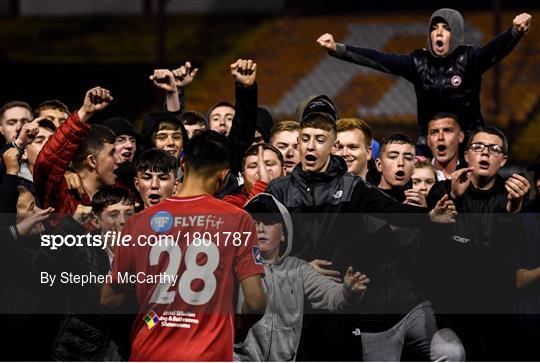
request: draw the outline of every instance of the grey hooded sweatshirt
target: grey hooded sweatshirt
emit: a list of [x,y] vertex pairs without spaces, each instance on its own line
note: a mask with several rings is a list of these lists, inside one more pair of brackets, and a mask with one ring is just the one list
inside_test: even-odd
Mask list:
[[[305,298],[315,309],[322,309],[332,312],[340,312],[362,300],[362,293],[355,291],[347,283],[339,284],[315,271],[308,262],[288,255],[292,249],[293,233],[291,218],[286,208],[270,194],[261,193],[250,200],[246,205],[246,209],[258,202],[273,206],[274,211],[279,211],[286,231],[287,241],[286,249],[275,264],[269,264],[263,259],[259,260],[264,264],[265,273],[263,284],[267,299],[267,306],[266,311],[262,318],[250,329],[244,342],[234,346],[234,361],[295,361],[301,333]],[[240,292],[238,307],[242,306],[244,298]]]

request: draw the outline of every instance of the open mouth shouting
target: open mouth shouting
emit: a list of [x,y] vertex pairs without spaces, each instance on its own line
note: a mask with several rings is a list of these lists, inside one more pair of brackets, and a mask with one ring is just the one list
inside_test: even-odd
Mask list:
[[445,43],[443,40],[439,39],[438,38],[435,42],[434,46],[433,46],[435,53],[440,54],[446,53],[445,52],[446,50]]
[[447,150],[447,146],[443,144],[438,144],[436,150],[437,150],[437,154],[440,155],[445,155]]
[[437,147],[437,149],[439,152],[443,152],[446,151],[447,147],[447,146],[443,144],[439,144]]
[[488,160],[480,160],[482,161],[478,161],[480,162],[478,163],[481,170],[488,170],[490,166],[490,164]]
[[157,204],[161,201],[162,197],[161,195],[156,193],[153,193],[148,196],[148,200],[152,206],[153,205]]
[[131,151],[126,151],[122,153],[121,156],[124,162],[127,161],[131,161],[133,157],[133,152]]
[[405,172],[402,170],[398,170],[394,175],[395,179],[398,181],[404,181],[405,179]]
[[316,156],[312,154],[308,154],[305,156],[306,164],[309,166],[315,166],[315,165],[317,161],[318,160]]

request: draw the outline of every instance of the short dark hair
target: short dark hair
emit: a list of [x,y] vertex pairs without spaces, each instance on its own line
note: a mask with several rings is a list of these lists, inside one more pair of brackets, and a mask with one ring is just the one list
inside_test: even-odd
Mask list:
[[106,187],[98,190],[92,199],[92,212],[98,216],[102,213],[104,209],[111,205],[116,204],[121,202],[122,204],[135,206],[135,199],[131,193],[127,189],[118,187]]
[[231,103],[227,101],[221,101],[215,105],[210,109],[208,114],[208,118],[210,118],[210,116],[213,111],[214,110],[219,107],[228,107],[233,109],[236,110],[234,105]]
[[30,113],[32,116],[32,110],[30,106],[27,102],[23,101],[15,100],[14,101],[10,101],[4,104],[0,109],[0,122],[3,121],[4,114],[7,110],[15,107],[19,107],[26,108]]
[[73,157],[72,161],[74,169],[78,171],[83,168],[87,156],[92,155],[97,156],[106,143],[114,145],[115,143],[115,136],[112,130],[107,127],[100,125],[92,125],[89,131],[78,147]]
[[173,113],[169,112],[155,112],[150,114],[156,121],[152,128],[151,137],[151,141],[153,146],[155,146],[155,138],[158,132],[162,130],[176,130],[180,129],[182,134],[182,149],[185,149],[189,141],[187,131],[184,126],[182,122]]
[[394,133],[392,134],[387,136],[381,140],[380,145],[380,150],[379,154],[380,156],[383,152],[385,147],[390,144],[405,144],[409,145],[414,146],[414,143],[410,137],[405,134],[401,133]]
[[47,119],[41,119],[43,120],[39,120],[38,123],[39,127],[44,128],[54,133],[56,131],[56,127],[53,122]]
[[176,171],[178,168],[178,162],[176,158],[169,153],[161,149],[152,148],[145,151],[139,156],[136,162],[136,171],[141,173],[148,172],[168,173],[172,172],[176,175]]
[[259,147],[262,147],[264,151],[265,150],[269,150],[275,153],[282,167],[284,166],[284,162],[283,155],[276,147],[269,143],[261,143],[263,144],[259,144],[251,145],[246,151],[243,158],[242,165],[244,168],[247,157],[255,155],[259,154],[258,153]]
[[69,110],[67,106],[62,102],[56,99],[52,99],[54,100],[47,100],[38,105],[38,106],[34,111],[34,117],[38,117],[40,112],[40,111],[48,109],[57,110],[61,111],[69,115]]
[[467,150],[469,149],[472,143],[473,138],[479,133],[484,133],[497,136],[502,140],[503,144],[504,154],[508,154],[509,150],[509,146],[507,137],[506,136],[500,129],[493,127],[483,127],[476,129],[471,135],[468,140],[467,145]]
[[195,125],[199,124],[207,126],[208,123],[206,119],[201,113],[194,111],[187,111],[182,114],[180,118],[182,123],[185,125]]
[[441,120],[439,119],[449,118],[453,119],[460,128],[461,128],[461,126],[457,117],[455,114],[448,112],[437,112],[429,119],[428,124],[428,126],[431,121]]
[[232,168],[234,161],[233,144],[226,136],[214,131],[208,130],[194,136],[185,150],[184,162],[187,169],[193,170],[198,174],[209,177],[214,175],[217,172],[223,169],[228,169]]
[[314,112],[309,114],[300,122],[300,129],[308,128],[312,128],[321,129],[332,133],[335,135],[337,134],[337,130],[335,121],[332,116],[327,113],[321,112]]

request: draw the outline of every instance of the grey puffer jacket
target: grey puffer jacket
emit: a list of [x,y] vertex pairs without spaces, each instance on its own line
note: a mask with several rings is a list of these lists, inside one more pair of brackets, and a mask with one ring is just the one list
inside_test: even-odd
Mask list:
[[[362,293],[355,291],[347,283],[339,284],[317,272],[304,260],[289,256],[292,247],[293,233],[291,218],[286,208],[270,194],[261,193],[249,201],[246,206],[263,201],[267,204],[271,202],[280,213],[286,230],[287,242],[286,248],[275,264],[270,264],[261,258],[265,271],[263,283],[267,299],[267,306],[265,314],[250,330],[244,342],[234,346],[234,361],[295,361],[302,328],[305,297],[314,308],[335,312],[340,312],[359,302],[362,297]],[[238,307],[242,306],[244,298],[240,292]]]

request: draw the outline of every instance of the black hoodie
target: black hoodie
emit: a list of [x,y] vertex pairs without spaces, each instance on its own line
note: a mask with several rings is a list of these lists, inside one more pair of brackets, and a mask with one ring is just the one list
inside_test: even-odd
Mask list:
[[[421,136],[426,136],[429,119],[438,112],[449,112],[456,115],[463,131],[468,133],[485,124],[480,109],[480,91],[482,74],[509,54],[523,35],[513,27],[497,36],[486,45],[478,47],[463,44],[463,21],[459,12],[451,9],[440,9],[433,14],[428,24],[428,48],[418,49],[409,54],[389,54],[366,48],[361,48],[337,43],[337,51],[329,53],[334,57],[372,68],[379,71],[403,77],[414,85],[417,101],[417,112]],[[449,52],[443,57],[434,56],[429,38],[431,23],[435,20],[442,20],[449,24],[452,35],[452,39]]]

